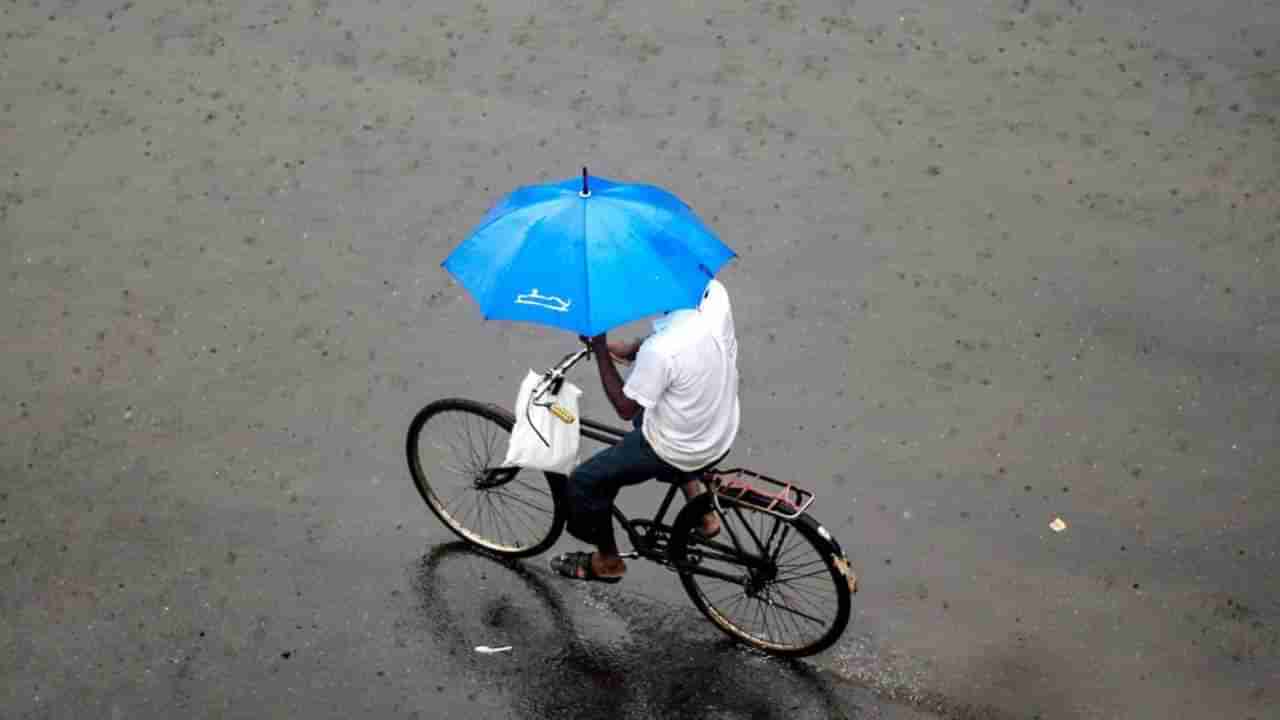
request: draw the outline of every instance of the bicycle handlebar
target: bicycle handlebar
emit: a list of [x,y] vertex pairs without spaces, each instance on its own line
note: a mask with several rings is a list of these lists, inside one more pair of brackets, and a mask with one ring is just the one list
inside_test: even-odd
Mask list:
[[547,371],[547,374],[553,376],[563,376],[572,366],[591,353],[590,346],[580,350],[570,353],[565,356],[555,365]]
[[535,401],[543,396],[548,389],[553,395],[558,394],[566,373],[574,365],[585,357],[591,354],[591,350],[589,346],[579,350],[565,355],[559,362],[543,373],[543,381],[536,388],[533,397]]

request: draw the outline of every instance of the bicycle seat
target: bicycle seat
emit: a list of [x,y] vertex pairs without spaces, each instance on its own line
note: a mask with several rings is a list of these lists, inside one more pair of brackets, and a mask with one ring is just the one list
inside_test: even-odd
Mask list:
[[712,472],[728,457],[732,450],[732,445],[729,450],[727,450],[719,457],[708,464],[690,474],[699,475]]

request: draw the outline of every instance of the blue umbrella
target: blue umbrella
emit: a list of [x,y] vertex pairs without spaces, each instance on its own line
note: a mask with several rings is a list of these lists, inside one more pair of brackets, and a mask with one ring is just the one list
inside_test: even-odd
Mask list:
[[736,254],[719,240],[685,203],[668,191],[652,185],[626,184],[588,176],[585,168],[580,182],[575,178],[554,183],[519,187],[493,207],[474,231],[441,263],[476,300],[485,318],[525,322],[557,327],[589,337],[646,316],[696,306],[710,278]]

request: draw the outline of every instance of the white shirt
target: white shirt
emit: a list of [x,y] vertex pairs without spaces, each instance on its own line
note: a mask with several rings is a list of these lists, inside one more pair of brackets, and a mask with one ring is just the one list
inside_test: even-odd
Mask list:
[[698,309],[675,311],[654,327],[660,329],[643,343],[638,351],[633,369],[622,391],[645,409],[642,432],[655,452],[671,465],[686,471],[697,470],[717,460],[729,450],[739,429],[740,413],[738,398],[737,341],[727,292],[720,282],[713,279],[707,286]]

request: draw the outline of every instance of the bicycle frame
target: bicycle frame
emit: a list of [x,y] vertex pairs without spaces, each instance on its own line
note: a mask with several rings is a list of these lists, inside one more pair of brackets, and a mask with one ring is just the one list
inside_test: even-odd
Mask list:
[[[703,473],[702,481],[712,495],[714,509],[721,517],[738,506],[751,506],[785,521],[793,520],[804,512],[816,498],[811,492],[743,468],[722,471],[710,470]],[[693,564],[675,562],[667,553],[672,527],[664,521],[677,491],[677,485],[671,484],[652,519],[630,519],[615,505],[610,509],[627,534],[633,550],[622,557],[643,557],[675,570],[713,577],[730,582],[746,582],[748,578],[733,576]],[[732,545],[705,539],[698,550],[705,555],[713,553],[717,559],[740,563],[752,570],[767,570],[777,557],[767,558],[749,551],[743,545],[748,538],[739,538],[731,523],[722,522]],[[579,417],[581,436],[609,445],[616,445],[628,431],[583,417]],[[567,355],[545,373],[542,386],[556,393],[568,370],[591,353],[590,347]],[[761,554],[773,542],[782,524],[776,525],[768,538],[763,540],[744,522],[749,538]],[[772,492],[752,485],[752,479],[775,487]],[[782,531],[784,539],[790,528],[786,527]]]

